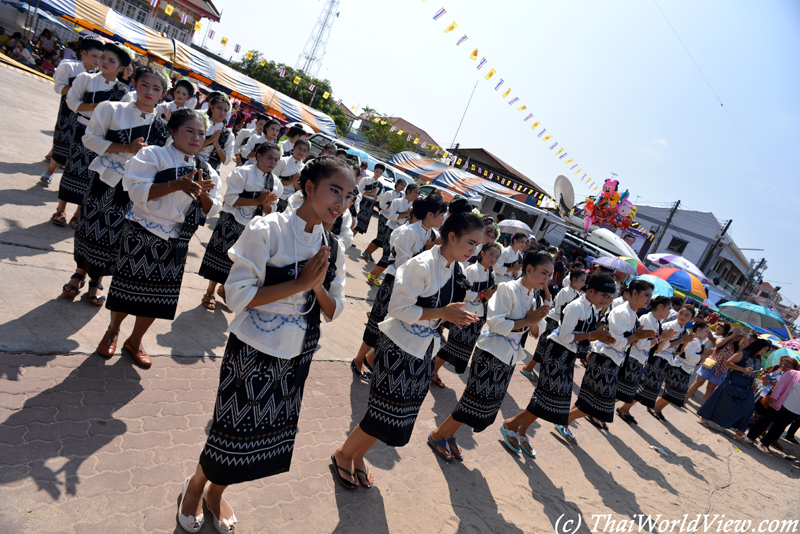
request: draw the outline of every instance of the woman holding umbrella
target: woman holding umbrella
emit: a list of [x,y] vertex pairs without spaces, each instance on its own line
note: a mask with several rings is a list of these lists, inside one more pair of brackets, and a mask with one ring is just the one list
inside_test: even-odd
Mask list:
[[754,411],[755,405],[752,387],[755,375],[761,365],[761,357],[771,346],[769,341],[762,339],[757,339],[742,350],[737,352],[725,362],[729,370],[725,380],[720,387],[716,388],[709,398],[698,410],[699,423],[708,427],[710,420],[725,428],[731,428],[735,430],[737,439],[743,439],[745,431]]

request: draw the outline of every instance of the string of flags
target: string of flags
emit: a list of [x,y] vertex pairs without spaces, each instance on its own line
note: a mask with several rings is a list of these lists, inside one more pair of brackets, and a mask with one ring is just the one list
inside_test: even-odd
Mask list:
[[[541,126],[540,121],[536,120],[532,125],[532,130],[537,133],[537,138],[545,142],[551,141],[553,135],[547,134],[547,129]],[[567,165],[572,164],[570,171],[578,169],[573,175],[579,175],[583,170],[574,159],[563,160],[568,153],[561,154],[563,147],[555,154]],[[580,179],[591,191],[597,191],[599,187],[586,172]],[[527,105],[520,103],[520,97],[516,96],[507,101],[509,106],[519,103],[518,111],[527,110]],[[433,17],[433,21],[438,21],[448,12],[443,6],[436,11]],[[447,35],[459,26],[454,20],[443,30]],[[496,68],[491,68],[484,76],[486,81],[490,81],[497,73]],[[474,48],[469,55],[470,60],[477,61],[479,56],[479,48]],[[487,57],[482,57],[477,65],[477,70],[481,70],[488,62]],[[495,92],[499,91],[505,82],[504,78],[499,78],[494,87]],[[538,203],[550,203],[555,205],[555,201],[549,197],[545,199],[539,198]],[[530,111],[521,119],[526,122],[533,118],[534,114]],[[456,43],[457,47],[467,40],[467,34],[463,33],[461,38]],[[511,88],[507,88],[502,94],[502,98],[506,99],[511,92]],[[456,165],[461,165],[461,160],[452,155],[452,159]],[[515,190],[523,190],[527,187],[516,183],[519,188],[511,187]],[[558,142],[553,142],[550,146],[550,151],[558,146]],[[544,197],[532,189],[527,188],[531,193]],[[477,170],[473,164],[470,170]]]

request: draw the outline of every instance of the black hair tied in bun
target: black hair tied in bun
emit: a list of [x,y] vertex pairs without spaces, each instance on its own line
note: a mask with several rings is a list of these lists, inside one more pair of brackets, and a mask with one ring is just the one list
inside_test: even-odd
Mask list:
[[472,211],[473,209],[472,205],[463,197],[455,197],[449,205],[449,211],[450,215],[454,215],[460,213],[467,213]]

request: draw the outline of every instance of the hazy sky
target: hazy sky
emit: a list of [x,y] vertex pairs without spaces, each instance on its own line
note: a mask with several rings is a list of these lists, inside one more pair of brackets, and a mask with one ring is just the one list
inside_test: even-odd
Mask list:
[[[783,287],[783,295],[800,305],[796,203],[800,198],[795,159],[800,152],[800,4],[794,0],[735,1],[635,0],[550,2],[538,1],[507,2],[420,0],[393,1],[341,0],[319,77],[331,80],[335,98],[343,98],[346,105],[371,106],[386,114],[401,116],[425,130],[441,145],[450,146],[476,80],[479,84],[456,141],[463,147],[483,147],[511,164],[551,193],[556,175],[565,173],[572,181],[579,200],[590,191],[548,147],[557,140],[589,175],[601,181],[616,172],[622,188],[641,204],[666,205],[680,199],[684,208],[713,212],[720,221],[734,219],[730,232],[741,248],[765,248],[765,252],[746,251],[749,257],[768,259],[765,279]],[[221,53],[220,36],[231,38],[224,55],[231,56],[234,43],[260,51],[271,59],[294,66],[325,2],[309,0],[265,4],[215,0],[223,13],[216,43],[206,43],[210,51]],[[530,128],[537,119],[554,139],[544,144]],[[488,63],[479,72],[469,55],[475,47]],[[513,93],[504,101],[494,87],[500,77]],[[448,12],[436,22],[431,17],[443,6]],[[482,78],[493,67],[498,73],[488,82]],[[455,31],[443,33],[451,21],[459,25]],[[521,100],[512,107],[506,102],[515,95]],[[456,41],[466,33],[468,40],[458,47]],[[701,69],[702,75],[684,48],[681,40]],[[535,117],[526,123],[522,120],[531,110]],[[678,33],[679,41],[660,9]],[[529,110],[516,111],[524,103]]]

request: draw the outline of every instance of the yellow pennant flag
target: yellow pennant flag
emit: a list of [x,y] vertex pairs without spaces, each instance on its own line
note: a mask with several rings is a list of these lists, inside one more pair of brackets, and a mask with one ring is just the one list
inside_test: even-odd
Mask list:
[[414,143],[412,144],[416,145],[419,144],[419,138],[415,138]]
[[397,133],[398,135],[402,135],[403,134],[403,130],[399,130]]
[[484,176],[488,176],[488,174],[489,174],[487,170],[484,170]]
[[579,174],[582,170],[583,169],[579,169],[579,170],[575,172],[575,175]]
[[174,10],[174,6],[167,4],[167,5],[164,11],[167,16],[171,16]]
[[252,51],[248,51],[246,54],[246,59],[252,59],[253,55],[253,53]]
[[265,65],[266,67],[266,59],[264,59],[260,62],[260,66],[264,67]]
[[527,109],[527,107],[528,106],[524,105],[520,107],[519,106],[518,111],[521,111]]
[[568,164],[574,161],[573,159],[570,159],[566,161],[565,164]]
[[543,138],[543,141],[547,141],[551,139],[553,137],[550,135],[548,135]]
[[376,116],[373,120],[374,123],[377,123],[381,120],[377,117]]
[[327,92],[324,92],[322,97],[323,99],[327,99],[330,95],[330,93],[326,91]]
[[453,30],[457,27],[457,23],[453,22],[444,30],[444,33],[448,33]]
[[297,85],[298,84],[300,83],[301,79],[300,77],[295,77],[293,81],[293,83]]
[[491,69],[487,74],[485,77],[486,80],[489,80],[496,72],[496,70],[495,69]]
[[383,125],[387,124],[387,122],[382,120],[381,119],[380,124]]
[[456,165],[460,165],[462,163],[462,159],[460,158],[458,158],[456,163],[458,164]]
[[510,94],[511,90],[510,88],[506,90],[502,96],[504,99]]
[[539,121],[535,121],[533,125],[532,124],[532,129],[536,130],[535,129],[540,125],[540,123]]
[[356,105],[351,106],[350,110],[351,109],[352,111],[355,107],[355,106]]
[[228,42],[228,38],[226,37],[222,37],[221,42],[222,45],[225,46],[226,46]]
[[194,29],[196,32],[201,30],[202,26],[201,22],[200,21],[196,21],[194,25]]
[[477,48],[473,50],[470,56],[470,59],[475,60],[477,60],[478,53],[478,49]]
[[560,153],[565,149],[561,148],[557,151],[556,155],[560,154]]
[[471,170],[476,170],[476,166],[473,164],[471,164]]

